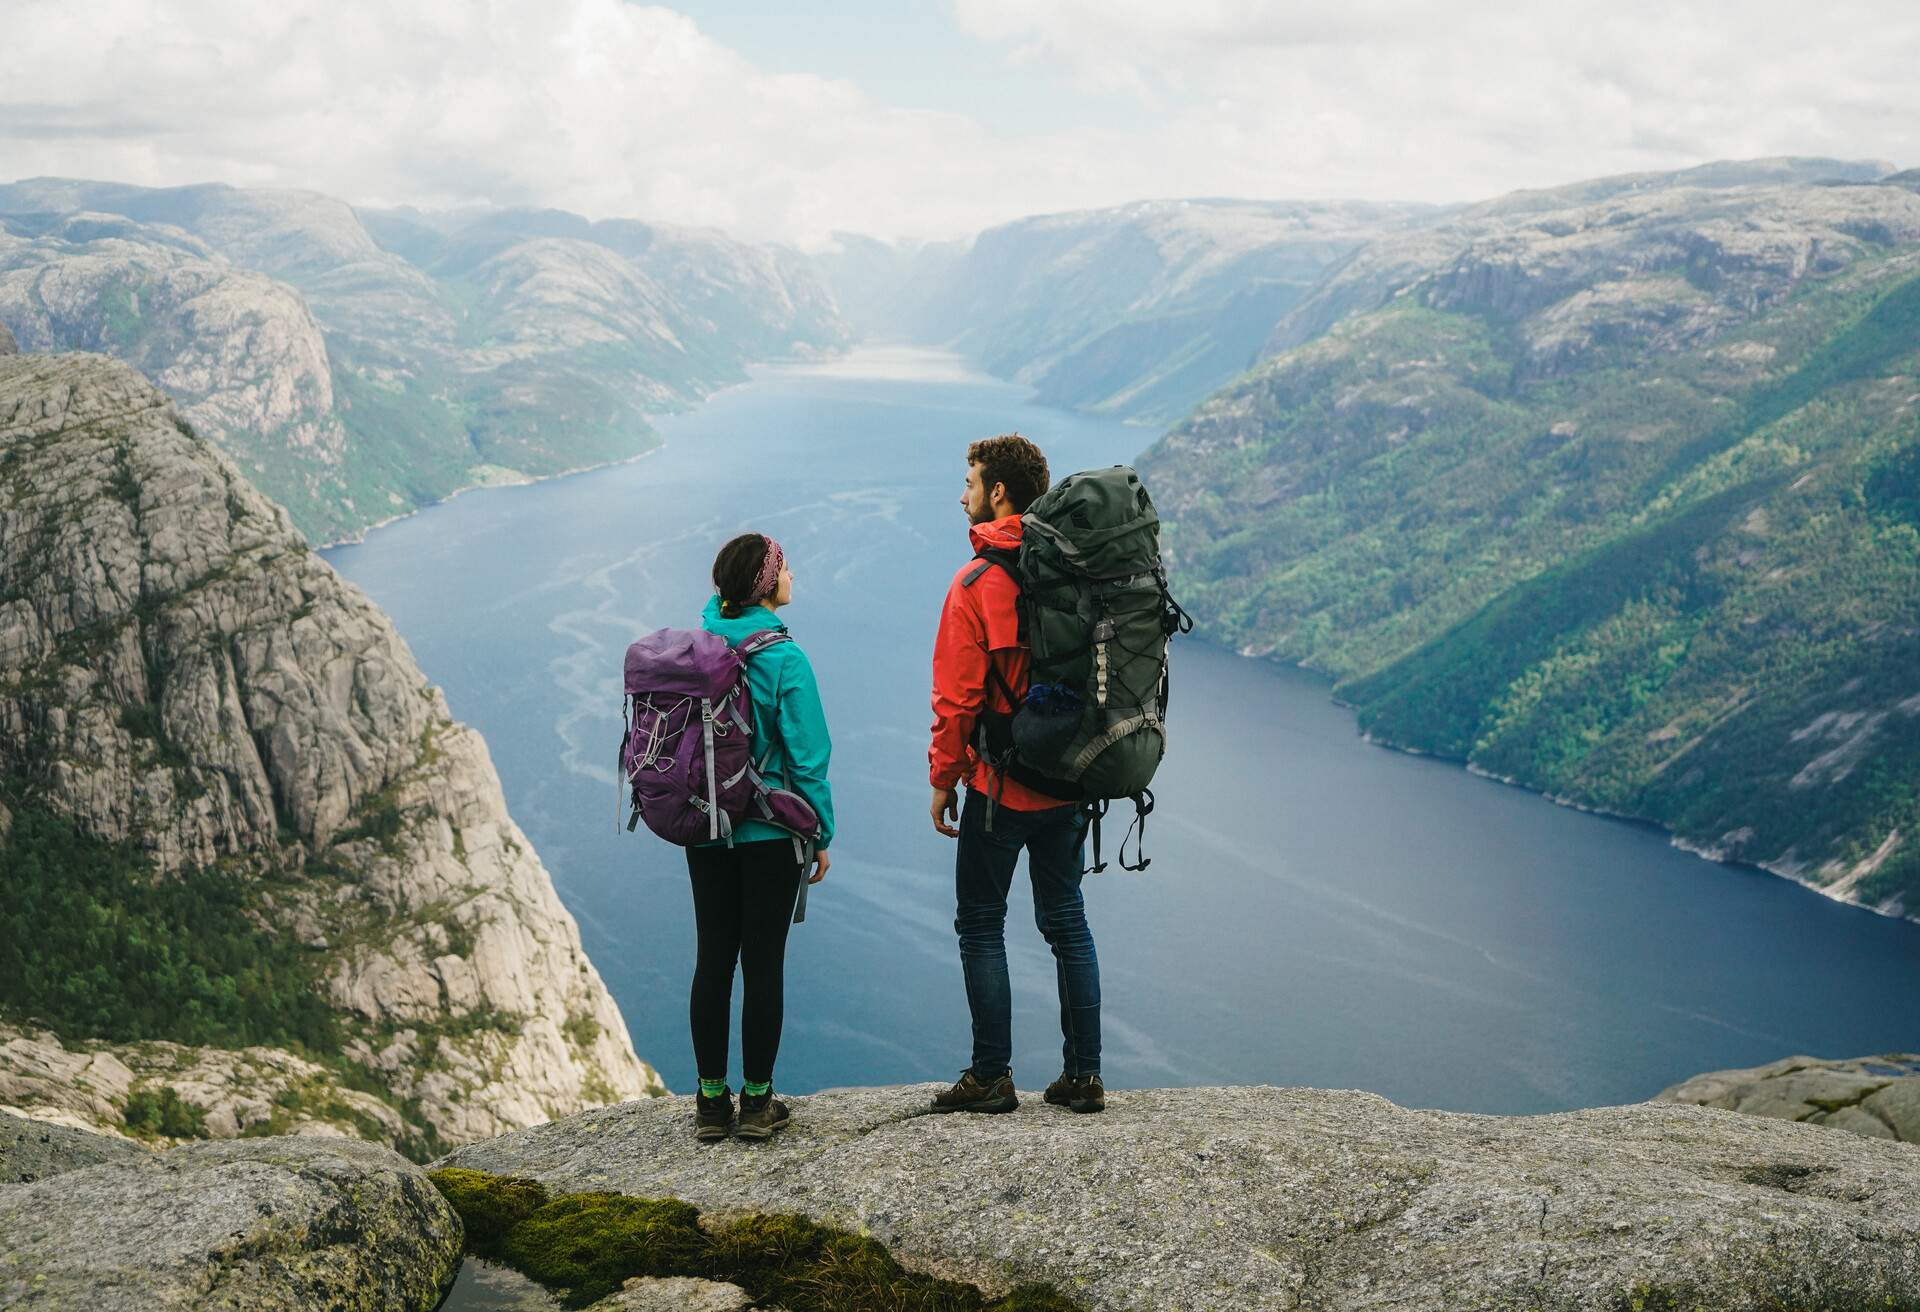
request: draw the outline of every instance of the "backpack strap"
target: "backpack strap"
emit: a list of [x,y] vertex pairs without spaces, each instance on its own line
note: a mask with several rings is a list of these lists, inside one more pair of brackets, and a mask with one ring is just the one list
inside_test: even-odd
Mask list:
[[980,563],[963,577],[961,586],[970,587],[991,567],[996,565],[1003,569],[1018,587],[1021,581],[1017,568],[1019,553],[1005,548],[983,547],[976,550],[975,559]]
[[1082,875],[1102,873],[1107,869],[1107,863],[1101,860],[1101,821],[1107,811],[1109,803],[1104,799],[1093,799],[1084,803],[1080,813],[1086,818],[1093,845],[1093,864],[1082,870]]
[[733,649],[744,658],[750,658],[769,648],[779,644],[793,641],[791,634],[783,627],[757,631]]
[[[1122,841],[1120,849],[1120,862],[1122,870],[1133,871],[1144,871],[1151,863],[1151,859],[1144,856],[1143,848],[1147,816],[1154,810],[1154,797],[1152,791],[1148,789],[1132,796],[1136,811],[1134,820]],[[1139,863],[1130,865],[1125,858],[1126,841],[1135,834],[1136,827],[1138,831],[1135,853]]]

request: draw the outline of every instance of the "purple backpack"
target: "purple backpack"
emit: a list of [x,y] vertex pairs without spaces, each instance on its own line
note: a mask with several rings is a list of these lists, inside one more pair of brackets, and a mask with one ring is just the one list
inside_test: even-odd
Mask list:
[[750,695],[745,673],[748,660],[770,647],[793,639],[782,629],[761,630],[735,649],[717,635],[700,630],[662,629],[632,643],[625,655],[624,729],[619,755],[620,768],[629,785],[632,808],[628,831],[642,818],[654,833],[680,846],[731,839],[736,822],[751,818],[768,822],[793,833],[801,860],[811,859],[811,845],[820,830],[817,813],[798,793],[769,787],[762,775],[771,746],[755,760]]

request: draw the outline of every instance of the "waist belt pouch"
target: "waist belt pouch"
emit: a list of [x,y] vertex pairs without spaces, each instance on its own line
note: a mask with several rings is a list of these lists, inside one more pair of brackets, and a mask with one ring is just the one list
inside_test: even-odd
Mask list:
[[788,830],[804,839],[813,840],[818,837],[820,829],[819,817],[813,807],[798,794],[784,789],[768,789],[761,796],[763,813],[761,819]]
[[1062,756],[1078,734],[1082,722],[1083,700],[1073,689],[1062,683],[1033,684],[1012,720],[1011,731],[1014,745],[1025,761],[1037,763],[1051,762]]

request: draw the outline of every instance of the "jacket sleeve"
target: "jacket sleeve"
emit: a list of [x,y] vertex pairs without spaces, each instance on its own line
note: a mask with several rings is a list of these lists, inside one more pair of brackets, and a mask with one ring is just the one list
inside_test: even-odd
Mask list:
[[954,788],[968,771],[970,745],[978,715],[985,705],[989,658],[985,623],[958,575],[946,594],[934,649],[932,676],[932,707],[934,715],[929,752],[930,784],[937,788]]
[[820,850],[830,847],[835,831],[835,820],[828,774],[832,747],[824,709],[810,660],[796,644],[783,644],[787,658],[783,663],[777,706],[778,726],[788,762],[788,785],[813,807],[821,823]]

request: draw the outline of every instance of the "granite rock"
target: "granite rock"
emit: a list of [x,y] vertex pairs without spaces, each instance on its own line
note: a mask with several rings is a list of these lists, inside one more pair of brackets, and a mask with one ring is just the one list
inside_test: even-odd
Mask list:
[[0,1021],[0,1111],[125,1139],[125,1113],[132,1095],[166,1089],[202,1115],[208,1137],[227,1138],[253,1133],[371,1138],[391,1145],[404,1142],[410,1129],[401,1114],[378,1096],[344,1085],[334,1069],[277,1048],[257,1045],[235,1050],[195,1046],[160,1040],[115,1043],[101,1040],[63,1040],[51,1031],[23,1029]]
[[1095,1309],[1238,1308],[1572,1309],[1605,1307],[1650,1290],[1684,1295],[1720,1309],[1762,1308],[1774,1296],[1920,1300],[1920,1155],[1908,1147],[1705,1108],[1647,1104],[1521,1118],[1407,1110],[1366,1092],[1260,1088],[1112,1091],[1105,1114],[1079,1117],[1026,1093],[1016,1114],[988,1117],[927,1115],[928,1085],[830,1091],[792,1099],[793,1126],[769,1144],[695,1145],[687,1097],[625,1103],[463,1147],[438,1163],[535,1178],[557,1192],[597,1190],[682,1198],[718,1218],[739,1211],[793,1211],[876,1238],[907,1266],[1001,1291],[1022,1280],[1049,1281]]
[[590,1305],[589,1312],[739,1312],[753,1305],[753,1299],[744,1289],[732,1284],[685,1277],[637,1278],[628,1280],[621,1290]]
[[22,1117],[0,1110],[0,1186],[29,1183],[69,1171],[105,1163],[143,1161],[150,1156],[148,1151],[123,1139]]
[[418,1168],[383,1146],[354,1141],[260,1138],[183,1145],[139,1162],[105,1164],[66,1171],[51,1180],[0,1187],[0,1306],[86,1307],[92,1312],[163,1312],[169,1309],[274,1312],[430,1309],[437,1305],[459,1262],[463,1231],[458,1216]]
[[1824,1060],[1799,1054],[1757,1067],[1708,1072],[1661,1091],[1657,1101],[1691,1104],[1844,1129],[1874,1137],[1920,1145],[1920,1053],[1894,1053],[1856,1059]]
[[[453,717],[385,615],[334,571],[222,454],[190,431],[164,396],[124,364],[100,355],[25,355],[0,359],[0,775],[92,836],[132,846],[162,875],[215,865],[251,882],[254,914],[263,925],[324,954],[327,997],[349,1026],[347,1053],[446,1142],[461,1142],[661,1088],[632,1050],[625,1025],[532,847],[510,816],[483,741]],[[234,1084],[234,1062],[169,1055],[178,1077],[213,1087]]]

